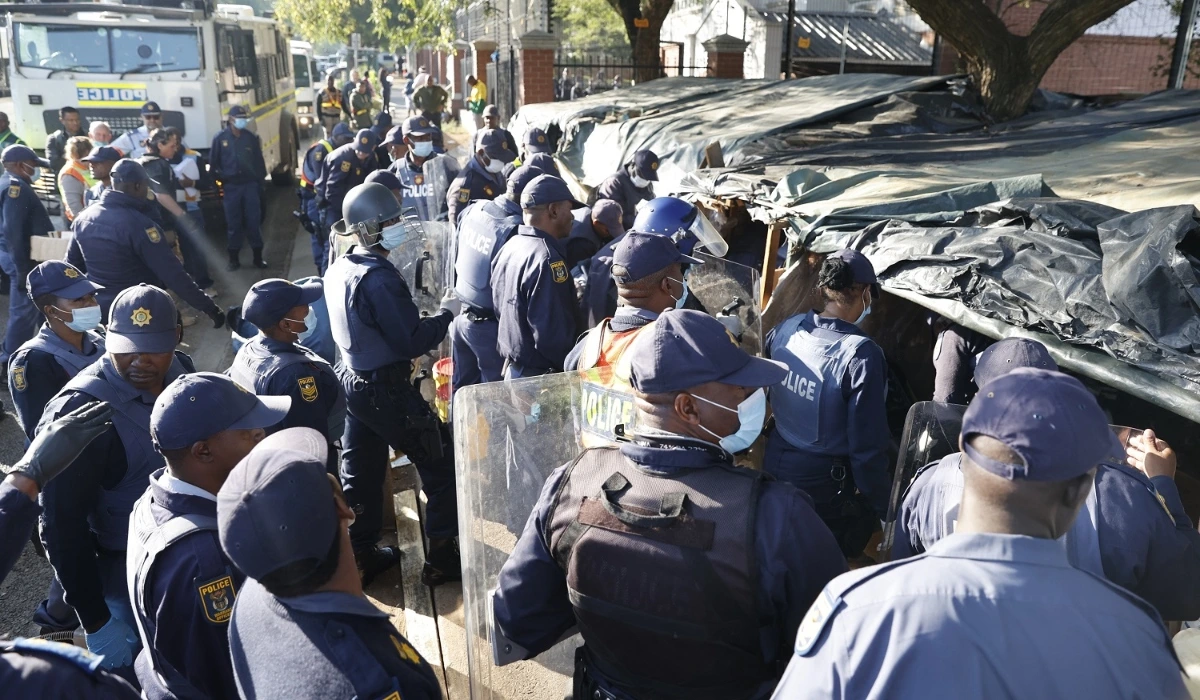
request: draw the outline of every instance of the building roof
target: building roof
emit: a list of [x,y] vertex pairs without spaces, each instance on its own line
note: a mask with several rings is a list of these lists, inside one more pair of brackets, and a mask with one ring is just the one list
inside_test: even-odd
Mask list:
[[[798,42],[793,52],[794,60],[810,62],[837,62],[841,60],[843,34],[846,34],[846,63],[887,65],[928,66],[932,61],[932,48],[921,45],[921,36],[885,14],[841,13],[799,13],[795,15],[794,38]],[[766,11],[761,14],[768,19],[786,25],[787,12]]]

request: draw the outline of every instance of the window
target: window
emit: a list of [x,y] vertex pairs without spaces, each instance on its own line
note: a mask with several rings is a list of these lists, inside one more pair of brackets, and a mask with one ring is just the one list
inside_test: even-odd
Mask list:
[[300,54],[292,54],[292,61],[293,71],[295,78],[295,86],[298,88],[311,86],[311,78],[309,62],[307,56]]
[[95,27],[17,23],[14,28],[18,63],[24,66],[89,73],[150,73],[199,70],[202,66],[200,37],[195,29]]

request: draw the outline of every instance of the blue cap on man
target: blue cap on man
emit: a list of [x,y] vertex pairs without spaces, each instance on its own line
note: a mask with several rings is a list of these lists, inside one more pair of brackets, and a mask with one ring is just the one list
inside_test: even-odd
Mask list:
[[144,182],[149,183],[149,177],[142,164],[134,160],[127,158],[121,158],[113,167],[110,174],[110,177],[114,186],[120,184]]
[[402,145],[404,136],[403,127],[402,125],[397,125],[390,128],[381,142],[381,145],[389,146],[392,145]]
[[354,133],[346,123],[339,122],[334,127],[331,133],[331,138],[336,145],[343,145],[350,142],[354,137]]
[[995,343],[980,353],[975,364],[974,379],[977,387],[982,387],[997,378],[1013,370],[1025,367],[1057,371],[1058,367],[1043,344],[1035,340],[1024,338],[1006,338]]
[[242,317],[260,329],[272,327],[285,317],[290,310],[296,307],[310,305],[322,297],[324,284],[319,280],[298,284],[279,278],[270,278],[254,283],[246,294],[242,306]]
[[232,105],[228,111],[228,118],[248,118],[250,114],[246,107],[242,105]]
[[557,164],[550,153],[533,153],[524,164],[526,164],[541,170],[545,173],[561,177],[561,174]]
[[333,487],[326,473],[327,443],[319,432],[310,428],[296,427],[274,433],[256,445],[233,470],[217,494],[218,533],[223,550],[233,564],[249,577],[259,579],[288,565],[311,561],[314,567],[326,558],[338,533],[338,522]]
[[28,146],[21,144],[15,144],[6,147],[0,155],[0,162],[6,163],[35,162],[44,167],[49,167],[49,161],[40,157]]
[[402,124],[402,132],[404,136],[413,135],[418,135],[435,134],[439,131],[438,127],[425,117],[421,116],[414,116],[406,119]]
[[631,231],[618,241],[613,251],[612,276],[619,282],[632,282],[643,279],[675,263],[683,265],[694,264],[703,264],[703,260],[683,254],[671,238],[656,234]]
[[95,149],[87,156],[82,159],[83,162],[118,162],[123,156],[119,150],[110,146],[102,146]]
[[652,151],[644,149],[635,152],[633,160],[634,169],[637,176],[650,181],[658,181],[659,157]]
[[153,101],[148,101],[142,105],[140,112],[141,116],[152,116],[161,115],[161,110],[158,104]]
[[[973,464],[991,473],[1009,480],[1064,481],[1085,474],[1108,456],[1113,444],[1113,436],[1104,413],[1091,393],[1075,378],[1053,370],[1026,368],[1019,368],[997,378],[980,389],[964,414],[961,433],[964,453]],[[985,456],[971,446],[970,440],[976,436],[986,436],[999,441],[1020,458],[1020,463],[1008,464]]]
[[82,298],[103,288],[89,279],[84,273],[65,261],[52,260],[43,262],[32,269],[27,277],[27,288],[30,298],[36,298],[49,293],[61,298],[74,300]]
[[198,372],[182,375],[168,385],[155,401],[151,414],[151,434],[157,448],[161,450],[173,450],[186,448],[226,430],[264,429],[277,424],[285,418],[293,401],[290,396],[257,396],[247,391],[226,375],[210,372]]
[[872,298],[878,298],[879,294],[878,280],[872,264],[868,258],[859,251],[846,248],[830,253],[828,257],[840,259],[846,262],[850,267],[853,278],[853,283],[871,285]]
[[142,283],[122,291],[114,300],[109,310],[109,321],[107,326],[106,345],[108,351],[115,354],[136,353],[165,353],[174,351],[179,339],[178,311],[168,292],[154,286]]
[[389,189],[394,191],[403,189],[403,185],[395,174],[387,170],[376,170],[367,176],[364,182],[375,182],[383,185]]
[[355,135],[355,149],[362,153],[373,153],[378,144],[378,139],[374,133],[369,129],[360,129]]
[[562,179],[552,175],[543,174],[536,177],[526,185],[520,199],[520,204],[523,209],[527,209],[559,202],[569,202],[572,209],[585,206],[574,198],[567,185]]
[[545,131],[536,127],[528,129],[524,137],[524,143],[527,152],[531,154],[542,153],[548,153],[550,150],[550,143]]
[[499,160],[505,163],[509,163],[517,159],[517,154],[512,150],[516,146],[509,141],[506,131],[498,129],[485,129],[480,131],[476,142],[478,150],[483,150],[488,159]]
[[745,387],[768,387],[780,383],[788,374],[787,366],[781,362],[752,356],[744,351],[723,324],[705,313],[691,310],[671,310],[661,316],[636,337],[628,349],[631,385],[636,391],[647,394],[665,393],[685,390],[710,381]]
[[506,178],[507,184],[507,194],[513,201],[519,204],[523,193],[530,183],[539,176],[546,174],[541,170],[533,166],[527,164],[513,170]]

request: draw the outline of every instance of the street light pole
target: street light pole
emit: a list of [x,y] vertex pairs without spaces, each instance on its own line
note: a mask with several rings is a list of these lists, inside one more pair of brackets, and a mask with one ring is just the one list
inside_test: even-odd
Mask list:
[[786,59],[784,75],[785,79],[791,79],[793,75],[793,52],[795,45],[795,38],[793,33],[793,29],[795,18],[795,0],[789,0],[787,18],[787,24],[785,30],[785,43],[786,49],[785,53]]

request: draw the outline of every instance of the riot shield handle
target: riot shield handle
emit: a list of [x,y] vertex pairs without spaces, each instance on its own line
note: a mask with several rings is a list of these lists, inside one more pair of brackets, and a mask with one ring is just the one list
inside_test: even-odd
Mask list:
[[417,288],[421,293],[427,296],[431,296],[431,292],[426,287],[424,283],[424,267],[426,262],[432,261],[432,254],[428,251],[424,251],[416,264],[414,281]]

